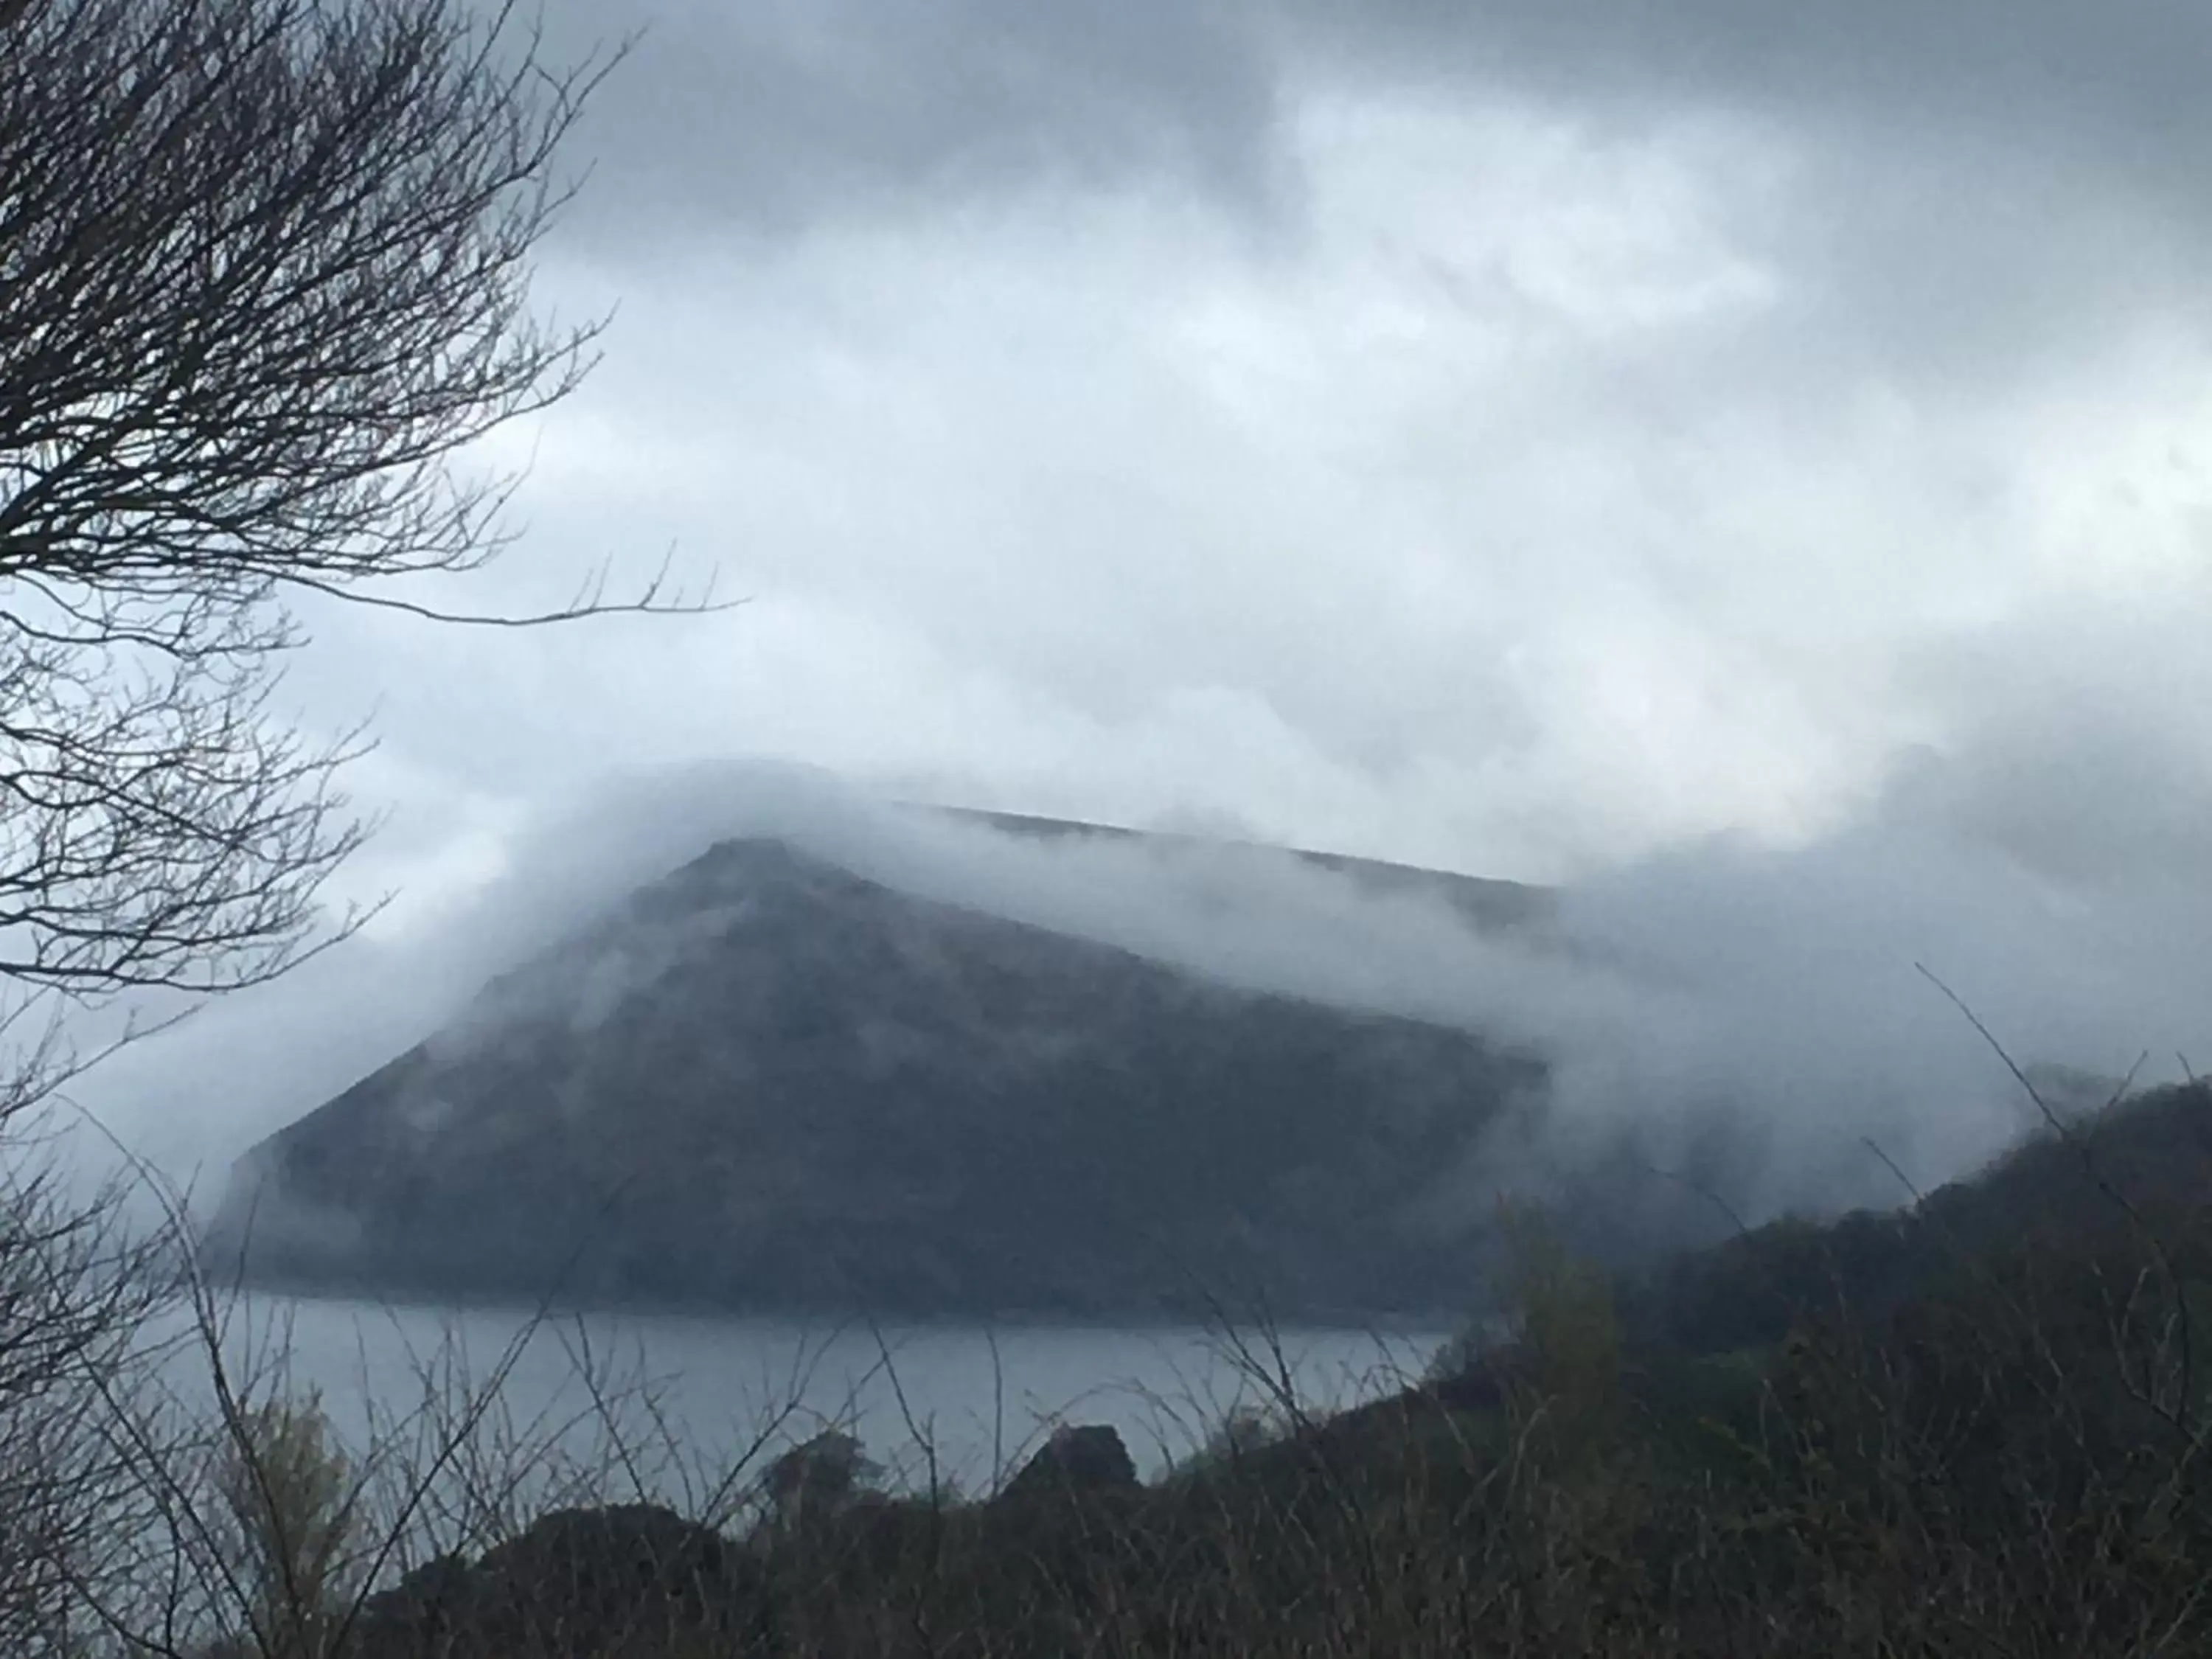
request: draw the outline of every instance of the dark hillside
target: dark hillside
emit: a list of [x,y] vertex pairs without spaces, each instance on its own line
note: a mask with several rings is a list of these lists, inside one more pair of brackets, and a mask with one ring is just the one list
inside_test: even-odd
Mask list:
[[[1514,1224],[1515,1334],[1432,1382],[1323,1421],[1275,1394],[1265,1415],[1152,1486],[1139,1486],[1110,1429],[1064,1430],[986,1502],[866,1491],[835,1434],[784,1460],[750,1522],[712,1529],[635,1507],[550,1516],[476,1563],[451,1563],[376,1604],[363,1659],[566,1655],[836,1654],[1046,1658],[1169,1654],[1615,1656],[1626,1659],[2051,1656],[2124,1659],[2212,1652],[2212,1489],[2203,1324],[2212,1280],[2198,1223],[2212,1192],[2202,1135],[2212,1091],[2166,1090],[2068,1126],[1899,1215],[1762,1230],[1658,1276],[1705,1297],[1638,1313],[1531,1218]],[[1758,1331],[1711,1322],[1731,1295],[1767,1299]],[[811,1457],[823,1479],[784,1478]],[[1263,1396],[1268,1351],[1254,1349]]]
[[2032,1136],[1978,1175],[1950,1183],[1890,1212],[1858,1212],[1828,1223],[1785,1218],[1627,1281],[1622,1302],[1640,1339],[1707,1352],[1776,1341],[1807,1311],[1848,1308],[1868,1314],[1948,1288],[1967,1289],[1996,1260],[2055,1256],[2075,1261],[2092,1252],[2141,1249],[2148,1239],[2196,1265],[2211,1242],[2203,1212],[2212,1194],[2212,1101],[2200,1086],[2155,1090],[2106,1109],[2061,1112],[2057,1108]]
[[[1462,1306],[1478,1216],[1440,1222],[1434,1195],[1510,1096],[1538,1082],[1540,1067],[1461,1030],[1242,990],[1101,944],[896,891],[773,841],[732,842],[634,898],[592,932],[491,983],[460,1020],[265,1142],[245,1163],[214,1243],[265,1281],[444,1298],[522,1297],[820,1312],[1114,1316],[1202,1309],[1204,1291],[1315,1317],[1450,1312]],[[1491,906],[1519,890],[1438,877],[1455,904]]]

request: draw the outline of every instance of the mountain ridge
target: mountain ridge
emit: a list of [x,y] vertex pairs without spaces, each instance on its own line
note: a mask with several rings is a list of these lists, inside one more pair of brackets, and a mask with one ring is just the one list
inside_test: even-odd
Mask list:
[[[538,1298],[767,1312],[1094,1317],[1200,1310],[1210,1297],[1253,1295],[1283,1310],[1367,1319],[1463,1306],[1472,1230],[1437,1224],[1434,1199],[1510,1099],[1540,1085],[1541,1064],[1455,1027],[1240,987],[1115,945],[893,889],[775,836],[732,839],[631,896],[567,944],[490,980],[460,1022],[431,1036],[252,1150],[210,1231],[210,1252],[264,1285],[442,1300]],[[1319,853],[1297,856],[1372,890],[1430,892],[1479,926],[1512,927],[1540,913],[1540,890]],[[1007,835],[1150,840],[1142,831],[953,811]]]

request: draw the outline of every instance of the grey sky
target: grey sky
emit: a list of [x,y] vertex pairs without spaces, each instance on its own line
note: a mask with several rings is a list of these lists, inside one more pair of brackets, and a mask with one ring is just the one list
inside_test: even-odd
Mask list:
[[[2212,348],[2203,278],[2212,228],[2212,12],[2192,1],[1599,4],[1598,0],[674,0],[632,10],[551,0],[557,51],[647,26],[577,137],[596,173],[544,265],[543,295],[568,311],[618,305],[602,369],[580,396],[495,454],[535,457],[515,552],[446,604],[557,599],[601,556],[636,578],[666,550],[754,602],[724,617],[490,635],[362,611],[322,615],[292,685],[313,722],[375,715],[386,742],[354,783],[392,821],[344,885],[399,892],[381,941],[431,938],[550,821],[623,769],[760,757],[820,766],[898,793],[1131,822],[1198,825],[1492,874],[1583,881],[1623,928],[1688,914],[1734,997],[1681,1075],[1779,1017],[1765,994],[1789,973],[1848,1010],[1927,957],[1971,968],[1996,1001],[2036,1023],[2095,977],[2100,1012],[2151,987],[2141,1032],[2099,1030],[2108,1047],[2166,1043],[2200,978],[2171,929],[2212,871],[2196,826],[2211,805]],[[2031,890],[2102,945],[2079,973],[2002,984]],[[1882,917],[1826,957],[1721,945]]]
[[628,40],[631,62],[606,88],[588,141],[605,185],[583,209],[594,224],[628,228],[649,242],[689,232],[787,235],[845,214],[896,211],[919,193],[935,198],[1032,185],[1081,189],[1150,173],[1184,173],[1233,191],[1255,189],[1272,121],[1274,68],[1243,7],[1189,0],[1131,0],[1121,6],[969,0],[906,8],[865,0],[775,0],[757,5],[679,0],[618,12],[580,0],[556,0],[547,9],[548,39],[573,56]]
[[380,702],[387,752],[362,785],[402,811],[383,860],[444,859],[599,763],[768,752],[1003,804],[1145,818],[1182,811],[1289,836],[1509,873],[1565,875],[1711,830],[1810,834],[1876,786],[1896,751],[1984,719],[1973,679],[1922,667],[2130,583],[2150,610],[2201,605],[2206,337],[2197,283],[2209,116],[2191,95],[2212,24],[2191,5],[1746,6],[1014,3],[718,5],[672,0],[632,14],[556,4],[556,50],[642,26],[575,151],[599,168],[545,273],[550,301],[620,307],[599,377],[538,432],[523,544],[477,598],[550,593],[604,554],[637,573],[668,547],[757,603],[716,620],[488,640],[373,617],[336,617],[299,678],[325,720]]

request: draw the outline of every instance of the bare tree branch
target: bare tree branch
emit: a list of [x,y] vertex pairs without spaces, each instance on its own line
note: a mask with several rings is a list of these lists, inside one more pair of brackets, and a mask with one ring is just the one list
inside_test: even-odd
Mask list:
[[368,746],[359,731],[317,740],[289,725],[273,702],[283,659],[306,640],[283,599],[300,591],[447,623],[525,628],[606,614],[721,610],[672,586],[666,562],[635,596],[610,599],[604,567],[562,607],[509,615],[450,608],[388,589],[394,579],[477,568],[512,543],[502,514],[517,481],[471,464],[476,441],[566,398],[592,365],[600,324],[541,321],[530,305],[532,255],[574,187],[556,170],[556,152],[616,53],[568,70],[549,65],[511,3],[484,14],[457,0],[3,0],[0,15],[0,981],[84,1000],[144,986],[216,991],[263,981],[360,921],[319,908],[318,890],[365,833],[335,781]]

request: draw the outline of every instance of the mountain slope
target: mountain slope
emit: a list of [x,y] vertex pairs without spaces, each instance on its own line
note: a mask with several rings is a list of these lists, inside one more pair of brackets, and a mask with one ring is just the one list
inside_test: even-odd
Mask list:
[[[489,985],[460,1021],[261,1145],[243,1162],[210,1247],[264,1281],[445,1297],[537,1296],[817,1312],[1127,1314],[1261,1295],[1283,1312],[1360,1315],[1456,1308],[1468,1295],[1466,1237],[1437,1223],[1432,1194],[1503,1102],[1539,1070],[1462,1030],[1236,989],[1109,946],[896,891],[770,839],[726,842],[581,938]],[[1455,904],[1510,921],[1529,914],[1528,889],[1431,877]],[[1355,879],[1404,884],[1421,872],[1356,865]],[[1055,835],[1083,828],[1019,820],[998,827]]]

